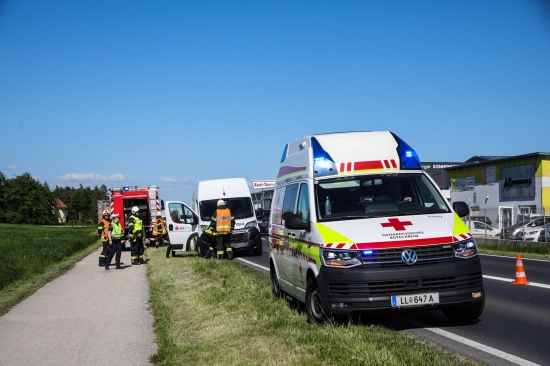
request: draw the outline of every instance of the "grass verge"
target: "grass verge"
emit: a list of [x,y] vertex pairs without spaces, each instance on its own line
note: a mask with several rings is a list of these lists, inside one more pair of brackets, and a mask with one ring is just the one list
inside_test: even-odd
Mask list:
[[540,243],[516,241],[507,241],[491,239],[482,239],[476,238],[476,242],[480,253],[485,254],[489,254],[509,256],[515,257],[517,254],[521,254],[522,258],[528,258],[550,260],[550,243]]
[[151,248],[146,251],[148,259],[148,275],[150,283],[151,305],[155,318],[158,350],[151,360],[158,365],[359,365],[466,365],[475,363],[451,352],[429,344],[406,333],[394,331],[378,325],[340,325],[330,324],[321,327],[309,324],[306,315],[292,309],[285,300],[275,298],[271,293],[269,276],[231,261],[206,260],[193,254],[166,259],[164,250]]

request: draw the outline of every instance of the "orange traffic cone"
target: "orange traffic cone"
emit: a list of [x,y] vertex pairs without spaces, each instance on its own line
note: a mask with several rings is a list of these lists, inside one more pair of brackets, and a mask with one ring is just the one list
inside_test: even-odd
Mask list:
[[517,255],[516,272],[515,281],[512,282],[512,284],[518,284],[520,285],[529,284],[529,281],[527,281],[525,272],[520,254]]

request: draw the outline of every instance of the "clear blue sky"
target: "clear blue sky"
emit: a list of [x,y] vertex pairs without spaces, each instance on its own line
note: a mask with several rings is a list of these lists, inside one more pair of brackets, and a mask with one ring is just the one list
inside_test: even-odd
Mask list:
[[193,189],[200,180],[242,176],[248,180],[274,180],[285,143],[302,135],[340,131],[392,130],[416,149],[422,161],[463,161],[475,155],[514,155],[550,151],[550,4],[543,0],[447,1],[256,1],[242,1],[0,0],[0,170],[9,178],[25,173],[54,186],[113,186],[158,184],[162,198],[190,202]]

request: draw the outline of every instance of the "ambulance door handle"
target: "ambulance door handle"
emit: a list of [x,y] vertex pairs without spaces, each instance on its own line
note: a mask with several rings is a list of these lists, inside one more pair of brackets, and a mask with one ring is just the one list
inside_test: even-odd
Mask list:
[[288,232],[288,234],[286,235],[295,237],[297,235],[293,232]]

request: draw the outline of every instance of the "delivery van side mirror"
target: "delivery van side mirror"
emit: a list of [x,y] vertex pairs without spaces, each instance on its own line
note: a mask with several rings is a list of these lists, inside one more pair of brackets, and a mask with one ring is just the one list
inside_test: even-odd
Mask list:
[[468,205],[465,202],[459,201],[453,203],[453,209],[457,214],[461,218],[469,215],[469,209]]
[[198,218],[195,214],[194,216],[193,214],[192,225],[197,225],[199,222]]
[[289,229],[298,230],[303,230],[310,231],[310,226],[308,221],[308,223],[304,223],[303,224],[301,215],[297,214],[289,214],[285,219],[285,227]]

